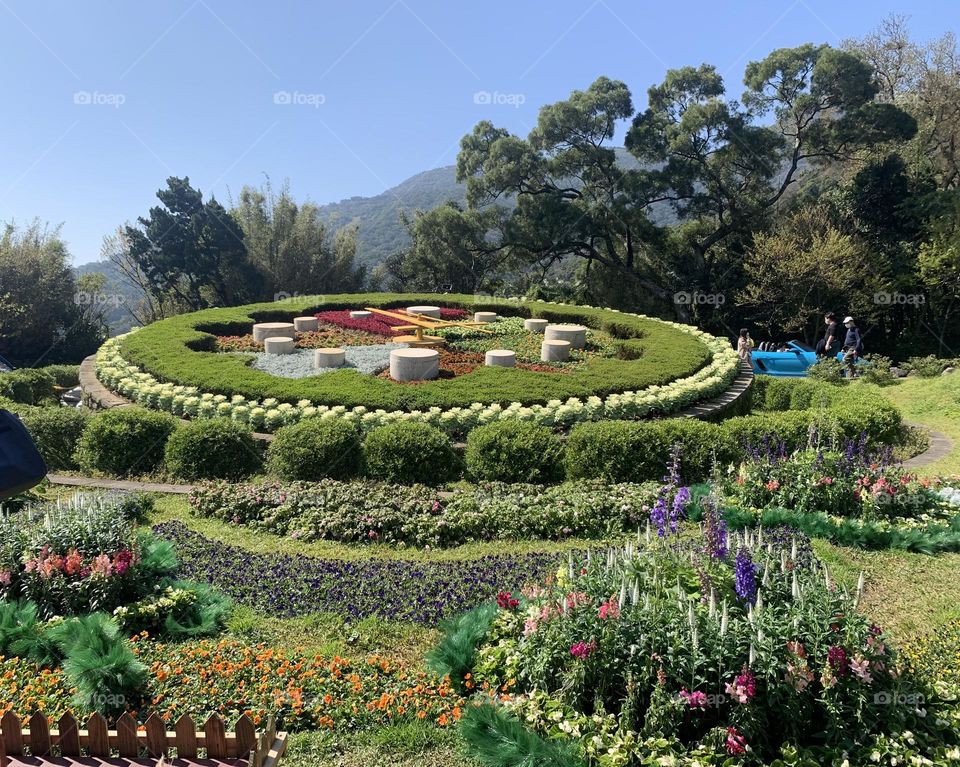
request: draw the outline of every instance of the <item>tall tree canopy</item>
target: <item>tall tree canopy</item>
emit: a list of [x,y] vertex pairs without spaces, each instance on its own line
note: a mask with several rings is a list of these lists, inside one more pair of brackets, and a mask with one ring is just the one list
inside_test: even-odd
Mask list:
[[158,191],[157,196],[161,204],[150,209],[148,217],[138,219],[139,227],[125,226],[124,231],[129,257],[146,278],[148,289],[159,301],[168,296],[173,296],[190,311],[213,305],[228,305],[246,300],[256,284],[255,275],[249,270],[242,230],[237,223],[215,199],[204,201],[201,191],[190,186],[189,178],[169,177],[166,188]]
[[[851,157],[864,149],[911,137],[917,129],[913,118],[894,104],[878,102],[871,68],[855,54],[820,45],[778,50],[746,67],[742,100],[728,99],[724,83],[714,67],[707,65],[670,70],[662,83],[649,89],[647,109],[635,115],[627,85],[601,76],[586,91],[574,91],[567,100],[542,107],[536,126],[524,140],[483,120],[462,141],[457,163],[457,179],[466,182],[468,210],[443,216],[459,216],[465,227],[470,213],[508,200],[516,204],[503,219],[494,244],[525,264],[542,264],[572,257],[609,269],[611,281],[627,279],[663,301],[679,288],[713,291],[731,267],[720,246],[759,228],[805,166],[821,160]],[[683,227],[673,233],[652,223],[650,211],[655,204],[670,204]],[[632,118],[625,145],[637,162],[621,162],[610,145],[619,123]]]
[[78,361],[95,350],[106,336],[97,302],[91,294],[99,288],[95,282],[78,284],[69,262],[70,257],[58,229],[50,229],[35,221],[22,229],[7,223],[0,239],[0,354],[23,366],[33,366],[62,361]]
[[286,184],[275,194],[268,180],[261,190],[247,186],[242,189],[238,203],[231,212],[241,228],[249,262],[260,276],[259,300],[273,300],[274,296],[284,294],[317,294],[354,291],[362,285],[365,277],[364,270],[355,265],[357,242],[357,224],[350,224],[334,232],[322,217],[318,207],[310,202],[299,204],[293,199]]

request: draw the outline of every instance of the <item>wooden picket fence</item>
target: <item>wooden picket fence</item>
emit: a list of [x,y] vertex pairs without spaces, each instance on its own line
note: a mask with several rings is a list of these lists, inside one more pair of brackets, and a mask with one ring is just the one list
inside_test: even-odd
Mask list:
[[[110,730],[104,717],[96,713],[87,718],[85,730],[69,712],[59,719],[56,728],[51,729],[46,716],[39,712],[30,717],[28,728],[24,729],[18,716],[8,710],[0,719],[0,767],[15,765],[75,764],[68,759],[88,755],[95,760],[84,759],[84,765],[99,764],[121,767],[125,765],[155,765],[158,759],[176,757],[173,765],[245,765],[249,767],[275,767],[286,747],[286,732],[277,732],[272,717],[263,733],[258,734],[248,716],[239,717],[232,731],[227,730],[223,719],[212,714],[199,730],[189,715],[180,716],[172,731],[167,731],[165,721],[155,713],[147,719],[141,732],[134,717],[125,713],[117,721],[115,730]],[[207,759],[197,759],[200,748],[205,750]]]

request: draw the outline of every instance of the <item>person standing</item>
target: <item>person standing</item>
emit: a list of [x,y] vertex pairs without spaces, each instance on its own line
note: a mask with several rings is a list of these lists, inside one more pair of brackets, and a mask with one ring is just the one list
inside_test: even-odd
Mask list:
[[826,329],[824,336],[818,344],[816,349],[818,356],[828,356],[835,357],[841,348],[840,337],[840,327],[835,313],[831,311],[826,313],[824,318]]
[[842,349],[843,353],[843,362],[848,365],[848,369],[847,378],[853,378],[855,373],[855,365],[857,360],[863,349],[862,337],[858,329],[852,316],[846,316],[843,321],[846,331]]
[[737,344],[737,352],[741,361],[746,363],[752,366],[752,358],[753,342],[750,336],[747,328],[742,328],[740,331]]

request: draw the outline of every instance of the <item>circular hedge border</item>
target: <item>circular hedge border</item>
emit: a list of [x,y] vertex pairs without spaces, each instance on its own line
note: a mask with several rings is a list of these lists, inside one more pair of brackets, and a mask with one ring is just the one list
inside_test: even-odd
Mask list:
[[[97,376],[104,385],[145,406],[189,417],[224,416],[268,431],[309,416],[345,417],[368,429],[400,419],[428,422],[456,434],[481,424],[510,416],[562,428],[584,420],[642,417],[654,413],[669,413],[724,391],[738,374],[738,358],[728,342],[692,327],[609,309],[520,300],[476,301],[473,296],[459,295],[381,293],[299,298],[282,302],[207,310],[164,320],[106,343],[97,354]],[[618,340],[620,359],[591,359],[583,368],[564,373],[539,373],[507,368],[480,368],[464,376],[410,387],[347,370],[304,379],[279,378],[248,367],[249,359],[213,352],[216,334],[247,333],[254,322],[276,321],[324,310],[371,306],[394,307],[428,302],[470,310],[492,310],[503,316],[533,316],[556,322],[576,322],[608,333]]]

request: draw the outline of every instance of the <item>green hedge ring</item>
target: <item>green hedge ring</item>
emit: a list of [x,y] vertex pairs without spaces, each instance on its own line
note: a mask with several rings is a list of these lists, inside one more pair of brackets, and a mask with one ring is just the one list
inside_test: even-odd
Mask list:
[[[142,405],[188,418],[227,417],[256,429],[270,431],[308,417],[344,418],[367,430],[402,419],[428,423],[453,434],[464,434],[475,426],[514,417],[561,429],[585,420],[628,419],[672,412],[723,392],[738,374],[738,358],[727,340],[706,334],[692,327],[610,309],[532,301],[509,300],[477,302],[472,295],[376,294],[298,298],[281,302],[208,310],[166,319],[105,343],[97,355],[97,376],[105,386]],[[605,332],[621,345],[621,358],[591,358],[575,369],[561,373],[482,367],[461,376],[408,386],[346,369],[300,379],[282,378],[248,366],[253,357],[215,352],[215,334],[247,333],[254,322],[277,321],[328,310],[407,306],[415,304],[431,304],[469,310],[492,309],[502,316],[536,317],[556,322],[572,322]]]

